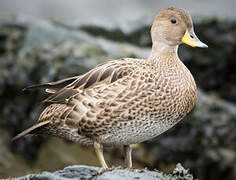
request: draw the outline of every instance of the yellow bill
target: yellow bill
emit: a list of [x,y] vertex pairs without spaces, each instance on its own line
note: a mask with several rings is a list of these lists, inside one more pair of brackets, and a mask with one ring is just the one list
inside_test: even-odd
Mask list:
[[196,35],[195,34],[193,28],[188,28],[185,33],[182,39],[182,42],[190,46],[194,47],[207,48],[208,46],[200,41]]

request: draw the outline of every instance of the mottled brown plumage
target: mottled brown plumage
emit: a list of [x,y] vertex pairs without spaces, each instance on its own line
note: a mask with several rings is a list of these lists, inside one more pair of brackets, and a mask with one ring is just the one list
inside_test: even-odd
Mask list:
[[[28,87],[33,88],[39,87],[45,88],[47,93],[53,93],[44,102],[52,103],[42,112],[36,125],[15,137],[16,139],[27,134],[46,134],[59,137],[86,145],[94,145],[98,157],[103,167],[107,167],[102,155],[102,146],[112,146],[125,145],[127,151],[126,155],[128,166],[132,166],[130,144],[134,144],[142,142],[155,137],[172,127],[191,111],[195,103],[197,90],[194,80],[190,72],[179,59],[177,53],[178,45],[184,42],[192,46],[205,47],[195,36],[191,18],[187,12],[181,9],[171,7],[163,10],[156,16],[151,31],[153,45],[151,54],[148,59],[136,59],[128,58],[111,61],[96,67],[83,75],[55,82]],[[193,35],[189,41],[185,36]]]

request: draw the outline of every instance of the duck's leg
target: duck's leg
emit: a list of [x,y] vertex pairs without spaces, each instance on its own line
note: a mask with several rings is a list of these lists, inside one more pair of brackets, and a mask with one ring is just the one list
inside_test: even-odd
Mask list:
[[131,145],[126,145],[124,146],[125,156],[125,162],[127,167],[130,168],[132,167],[132,157],[131,152],[132,154],[132,149]]
[[103,168],[108,168],[108,167],[105,161],[103,154],[103,145],[96,141],[94,141],[94,146],[97,157],[99,161]]

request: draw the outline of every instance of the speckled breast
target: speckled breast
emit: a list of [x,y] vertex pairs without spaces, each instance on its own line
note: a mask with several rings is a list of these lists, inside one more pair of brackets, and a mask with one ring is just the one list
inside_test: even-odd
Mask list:
[[[162,78],[162,82],[157,82],[158,86],[156,86],[155,92],[150,96],[149,101],[145,106],[145,108],[139,108],[144,111],[139,110],[138,116],[133,120],[124,122],[120,122],[112,128],[111,132],[102,136],[102,141],[104,145],[109,146],[132,144],[139,143],[153,138],[157,136],[166,131],[172,127],[177,123],[192,110],[196,101],[196,86],[193,78],[189,71],[186,76],[185,72],[185,77],[181,77],[177,82],[176,80],[176,76],[171,79],[166,80]],[[166,84],[164,87],[162,83]],[[162,88],[159,87],[162,86]]]

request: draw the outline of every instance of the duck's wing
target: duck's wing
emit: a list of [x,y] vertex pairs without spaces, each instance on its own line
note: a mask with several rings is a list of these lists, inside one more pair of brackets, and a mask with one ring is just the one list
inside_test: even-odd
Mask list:
[[[44,102],[55,103],[67,103],[68,99],[74,95],[80,93],[85,90],[89,89],[102,84],[105,86],[105,85],[110,84],[124,77],[129,75],[135,67],[132,62],[125,60],[127,59],[123,59],[121,60],[117,60],[106,63],[98,66],[91,70],[85,74],[77,77],[73,82],[62,88],[58,90],[53,92],[53,94],[46,99],[45,98]],[[74,80],[69,78],[68,81],[63,81],[63,80],[57,84],[57,86],[70,81],[70,80]],[[56,87],[51,85],[48,89],[52,88],[54,90],[52,87]],[[44,85],[44,87],[49,87],[46,85]]]

